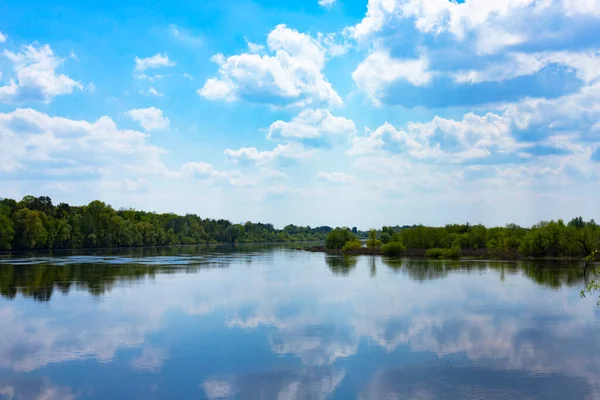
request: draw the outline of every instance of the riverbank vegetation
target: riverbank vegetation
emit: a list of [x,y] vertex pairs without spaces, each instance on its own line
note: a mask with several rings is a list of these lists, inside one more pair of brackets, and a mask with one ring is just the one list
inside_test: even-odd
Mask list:
[[303,241],[322,241],[331,230],[330,226],[313,228],[291,225],[276,230],[272,224],[246,222],[242,224],[235,224],[223,219],[218,220],[203,218],[193,214],[183,216],[172,214],[163,214],[126,209],[116,210],[100,201],[94,201],[84,206],[72,206],[63,202],[55,206],[50,198],[45,196],[38,197],[26,196],[20,201],[6,198],[0,200],[0,251],[13,250],[64,249],[153,246],[189,244],[223,243],[278,242]]
[[[330,253],[343,252],[350,254],[381,254],[391,256],[422,256],[434,258],[457,258],[465,256],[477,257],[510,258],[565,258],[599,260],[600,256],[595,250],[600,248],[600,226],[593,220],[585,221],[579,216],[566,223],[562,220],[545,222],[541,222],[529,228],[525,228],[512,224],[502,227],[488,228],[482,225],[458,224],[447,225],[443,227],[414,226],[406,227],[393,227],[385,226],[379,230],[370,230],[365,246],[358,247],[354,244],[346,246],[347,242],[354,243],[358,240],[349,228],[336,228],[326,237],[325,246],[322,250]],[[337,240],[327,240],[333,235]]]

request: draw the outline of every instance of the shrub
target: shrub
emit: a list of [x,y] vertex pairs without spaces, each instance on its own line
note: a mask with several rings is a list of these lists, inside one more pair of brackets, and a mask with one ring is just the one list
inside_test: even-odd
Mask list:
[[336,228],[327,235],[325,239],[325,247],[329,249],[341,249],[347,242],[356,240],[356,236],[347,228]]
[[345,244],[342,248],[342,252],[347,252],[352,250],[356,250],[362,248],[362,245],[360,241],[356,240],[352,240],[345,243]]
[[425,257],[438,258],[443,257],[444,253],[445,253],[445,249],[439,248],[430,248],[432,249],[427,249],[425,255],[427,256]]
[[434,248],[426,250],[425,257],[438,258],[459,258],[461,254],[461,250],[459,246],[455,245],[451,248]]
[[383,244],[381,247],[382,254],[388,256],[394,257],[398,257],[402,255],[406,249],[406,248],[402,243],[398,242],[391,242],[387,244]]

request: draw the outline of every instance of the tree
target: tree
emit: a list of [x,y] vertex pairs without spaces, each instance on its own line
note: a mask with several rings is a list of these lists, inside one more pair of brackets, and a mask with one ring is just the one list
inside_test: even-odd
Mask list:
[[29,250],[37,248],[43,248],[45,245],[48,237],[48,233],[44,227],[43,222],[40,216],[42,214],[38,211],[34,211],[24,208],[15,213],[14,220],[16,239],[17,244],[20,248]]
[[356,240],[356,236],[347,228],[336,228],[328,234],[325,240],[325,247],[329,249],[335,249],[340,250],[347,242]]
[[0,211],[0,250],[11,250],[12,246],[12,242],[15,235],[14,224],[10,217],[5,213]]
[[367,247],[374,250],[375,249],[380,247],[381,245],[381,241],[377,239],[377,232],[374,228],[369,231],[369,236],[367,240]]
[[389,243],[391,241],[392,237],[389,233],[384,231],[384,232],[381,233],[380,238],[382,243],[385,244]]

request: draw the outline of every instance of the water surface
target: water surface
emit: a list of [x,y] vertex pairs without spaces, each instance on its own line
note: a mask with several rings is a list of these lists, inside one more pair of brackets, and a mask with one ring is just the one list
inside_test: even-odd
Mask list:
[[396,261],[373,257],[342,258],[272,246],[239,247],[190,247],[36,256],[0,256],[0,399],[383,399],[600,399],[600,311],[595,298],[582,299],[578,293],[590,277],[580,265],[482,262]]

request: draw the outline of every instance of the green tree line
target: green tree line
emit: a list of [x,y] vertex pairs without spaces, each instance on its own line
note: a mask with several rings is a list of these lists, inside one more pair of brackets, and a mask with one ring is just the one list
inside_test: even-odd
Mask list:
[[[544,221],[527,228],[512,224],[501,227],[487,227],[483,225],[453,224],[442,227],[416,226],[395,227],[385,226],[379,231],[371,230],[366,243],[369,248],[380,247],[382,254],[397,256],[410,249],[425,250],[428,257],[458,257],[464,253],[469,254],[481,253],[501,256],[512,254],[535,258],[547,257],[582,258],[588,257],[600,248],[600,226],[593,219],[586,222],[580,216],[566,223],[562,220],[554,221]],[[325,240],[325,246],[329,249],[356,249],[357,236],[349,228],[336,228],[329,233]]]
[[21,201],[5,198],[0,200],[0,250],[70,249],[178,245],[216,243],[281,242],[323,240],[331,228],[326,226],[314,228],[290,225],[278,230],[272,224],[256,223],[235,224],[223,219],[204,219],[192,213],[182,216],[171,213],[162,214],[128,209],[115,210],[111,206],[96,200],[84,206],[74,206],[64,203],[55,205],[48,196],[25,196]]

